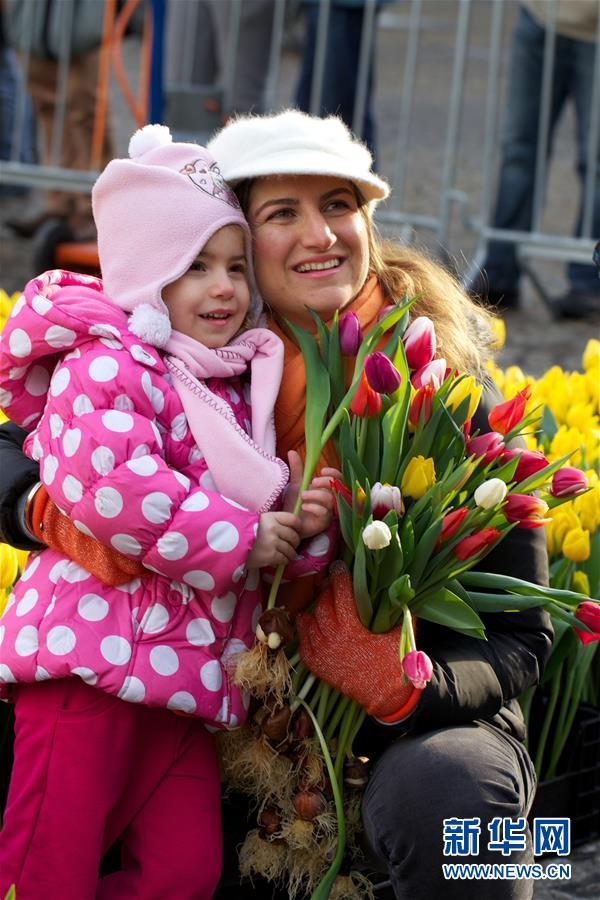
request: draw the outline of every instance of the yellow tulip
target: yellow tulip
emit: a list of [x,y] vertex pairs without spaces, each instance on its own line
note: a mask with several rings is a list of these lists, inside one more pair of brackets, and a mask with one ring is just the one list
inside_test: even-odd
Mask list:
[[593,368],[600,367],[600,340],[599,340],[593,338],[588,341],[582,357],[582,361],[585,371],[589,371]]
[[578,497],[572,502],[581,526],[592,534],[600,525],[600,484],[597,483],[592,486],[592,489]]
[[551,520],[546,526],[546,533],[548,552],[551,557],[559,556],[562,552],[562,546],[566,535],[569,531],[581,527],[580,521],[572,506],[572,503],[568,503],[548,511],[548,515]]
[[573,562],[583,562],[589,558],[590,554],[590,534],[586,529],[580,528],[575,528],[568,531],[563,542],[562,552],[565,557]]
[[9,591],[4,589],[0,589],[0,618],[1,618],[8,601],[9,595]]
[[506,337],[506,328],[504,320],[500,318],[495,318],[492,322],[492,328],[494,336],[494,349],[500,349],[505,345]]
[[417,500],[421,498],[431,486],[435,483],[436,479],[434,461],[432,458],[426,458],[422,456],[417,456],[412,458],[408,464],[403,476],[401,484],[401,491],[403,495]]
[[570,407],[566,415],[566,423],[569,427],[573,427],[577,428],[584,433],[593,428],[597,428],[600,423],[599,416],[594,414],[593,406],[591,403],[575,402]]
[[479,404],[484,385],[478,384],[474,376],[468,376],[463,378],[452,387],[447,398],[447,403],[452,411],[456,411],[465,398],[470,398],[469,405],[465,421],[471,420]]
[[571,589],[588,597],[590,596],[590,586],[588,577],[586,573],[582,571],[575,571],[572,577]]
[[568,461],[568,465],[578,467],[582,461],[581,446],[581,434],[578,429],[572,428],[568,428],[564,425],[561,425],[552,440],[550,447],[550,461],[557,459],[568,453],[574,452]]
[[19,569],[18,565],[19,561],[17,556],[17,552],[13,548],[6,544],[0,544],[0,589],[11,588],[18,574]]

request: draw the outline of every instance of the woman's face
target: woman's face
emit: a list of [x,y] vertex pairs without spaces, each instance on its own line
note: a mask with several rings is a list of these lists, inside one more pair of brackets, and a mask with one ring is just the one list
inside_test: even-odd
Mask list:
[[310,326],[312,321],[304,306],[312,307],[325,320],[349,304],[360,291],[367,277],[369,259],[367,226],[358,206],[355,194],[349,182],[336,177],[303,175],[257,179],[251,188],[248,217],[253,236],[254,267],[258,288],[263,298],[275,312],[299,325]]

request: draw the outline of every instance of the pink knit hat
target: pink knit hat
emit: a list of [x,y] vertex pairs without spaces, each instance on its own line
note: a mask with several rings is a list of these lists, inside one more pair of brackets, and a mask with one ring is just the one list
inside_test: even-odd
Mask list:
[[148,125],[134,133],[129,144],[129,159],[114,159],[108,164],[95,183],[92,192],[93,211],[98,233],[98,250],[105,291],[112,302],[131,314],[129,321],[129,329],[143,340],[157,347],[165,347],[171,332],[170,319],[161,295],[162,289],[185,273],[210,238],[224,226],[234,224],[242,227],[246,237],[246,253],[251,294],[250,317],[256,321],[260,312],[260,301],[254,285],[249,228],[235,195],[224,181],[214,159],[206,149],[197,144],[173,142],[169,129],[161,125]]

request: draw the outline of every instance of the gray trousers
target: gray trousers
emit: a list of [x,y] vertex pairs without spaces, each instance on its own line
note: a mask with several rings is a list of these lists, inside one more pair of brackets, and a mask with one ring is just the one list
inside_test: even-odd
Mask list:
[[[363,819],[368,842],[391,881],[396,897],[402,900],[431,900],[437,896],[448,900],[529,900],[534,893],[531,880],[444,880],[442,863],[532,863],[533,859],[529,831],[526,849],[503,856],[501,852],[488,850],[488,823],[495,817],[515,819],[526,816],[533,800],[536,782],[532,763],[523,745],[515,739],[490,725],[468,724],[401,738],[385,750],[374,767],[363,801]],[[443,819],[480,817],[481,831],[478,854],[467,856],[443,856]]]

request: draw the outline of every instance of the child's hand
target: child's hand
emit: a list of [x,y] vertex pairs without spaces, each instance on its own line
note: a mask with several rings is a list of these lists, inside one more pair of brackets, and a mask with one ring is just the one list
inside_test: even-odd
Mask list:
[[300,527],[300,519],[289,512],[267,512],[260,516],[259,524],[255,543],[247,558],[247,568],[256,568],[286,564],[295,558],[296,554],[295,549],[300,541],[299,531]]
[[[302,493],[302,507],[299,515],[300,521],[300,528],[299,532],[301,539],[306,539],[314,536],[326,530],[331,523],[335,501],[330,485],[330,481],[333,477],[342,481],[343,475],[335,468],[327,467],[322,469],[319,476],[313,478],[307,490]],[[302,478],[303,464],[300,455],[295,451],[289,451],[288,456],[288,463],[290,471],[290,482],[286,491],[284,503],[284,509],[291,511],[294,506]]]

